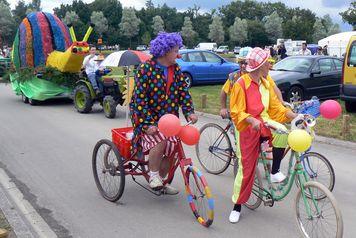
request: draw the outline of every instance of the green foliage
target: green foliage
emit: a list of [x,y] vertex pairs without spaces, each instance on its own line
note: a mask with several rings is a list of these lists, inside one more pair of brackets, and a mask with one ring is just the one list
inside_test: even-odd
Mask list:
[[238,16],[237,18],[236,16],[234,24],[229,28],[230,40],[234,42],[236,42],[241,45],[247,41],[248,37],[248,33],[247,31],[248,27],[246,19],[241,20]]
[[321,39],[325,38],[327,36],[327,32],[323,24],[322,25],[322,21],[321,19],[317,19],[314,25],[314,31],[313,38],[314,42],[318,42]]
[[132,8],[124,8],[123,11],[123,13],[121,21],[119,25],[121,31],[123,35],[129,38],[130,42],[130,48],[131,46],[131,39],[139,33],[139,29],[140,19],[136,17],[135,10]]
[[0,44],[1,44],[0,47],[2,47],[2,45],[1,43],[6,43],[4,44],[10,45],[14,36],[16,29],[15,23],[13,18],[11,14],[10,7],[3,2],[0,2]]
[[221,17],[217,16],[213,18],[213,20],[212,24],[209,25],[209,34],[208,36],[210,40],[217,43],[218,44],[220,44],[224,42],[224,32],[223,23],[221,19]]
[[192,47],[193,46],[194,38],[195,38],[197,34],[194,30],[192,24],[192,22],[189,17],[185,17],[184,22],[184,24],[181,31],[181,34],[188,47]]
[[147,30],[142,37],[141,39],[143,44],[148,45],[149,45],[150,41],[151,41],[151,37],[149,32]]
[[278,38],[282,38],[283,36],[282,21],[282,17],[281,19],[276,11],[270,15],[266,17],[265,25],[265,29],[268,36],[268,38],[272,43],[276,42]]
[[[58,7],[54,9],[55,14],[63,20],[69,10],[77,13],[81,22],[74,24],[76,33],[79,39],[84,35],[91,20],[91,16],[93,12],[102,12],[107,21],[108,26],[107,31],[102,33],[104,43],[110,45],[120,44],[121,48],[126,48],[130,46],[132,41],[132,49],[138,44],[147,44],[149,36],[154,38],[158,31],[162,30],[162,24],[167,32],[176,32],[181,31],[184,24],[184,18],[189,16],[193,28],[197,34],[194,38],[189,38],[189,42],[184,42],[185,44],[192,45],[212,39],[209,35],[210,29],[208,26],[212,24],[213,17],[217,16],[221,17],[222,23],[222,29],[212,37],[219,42],[228,41],[231,45],[240,42],[261,46],[268,44],[275,43],[275,38],[289,38],[297,40],[305,40],[309,43],[313,42],[314,26],[317,17],[311,10],[298,8],[291,8],[280,2],[266,2],[251,0],[236,0],[218,9],[213,9],[209,12],[203,12],[199,6],[195,5],[191,6],[186,6],[186,11],[179,11],[175,8],[170,7],[166,4],[160,5],[155,5],[153,0],[147,0],[144,8],[133,10],[130,14],[134,13],[136,17],[133,22],[129,21],[123,23],[125,30],[118,26],[122,20],[124,10],[119,0],[95,0],[91,3],[87,3],[82,0],[75,0],[70,4],[62,4]],[[247,34],[247,39],[238,39],[236,30],[230,30],[234,25],[236,16],[247,23],[247,29],[253,29],[257,30],[258,37],[251,33]],[[23,19],[23,15],[31,4],[26,5],[24,2],[19,1],[16,8],[13,12],[16,23]],[[342,12],[343,19],[351,24],[355,25],[356,21],[355,12],[356,2],[351,4],[349,11]],[[327,34],[335,33],[339,31],[339,27],[324,16],[322,24],[327,26]],[[89,43],[96,43],[100,34],[96,28],[89,39]],[[263,31],[261,24],[267,26]],[[243,30],[241,35],[246,36]]]
[[38,66],[40,67],[32,68],[28,67],[19,69],[17,72],[19,77],[18,78],[18,82],[22,82],[33,79],[33,77],[37,76],[38,74],[42,75],[41,78],[49,81],[58,85],[72,88],[80,78],[78,73],[70,73],[66,72],[66,73],[61,72],[55,68],[51,67],[43,66]]
[[79,17],[75,11],[67,11],[64,18],[62,20],[66,25],[72,24],[74,25],[82,22],[80,20]]
[[353,30],[356,30],[356,1],[353,1],[350,5],[350,7],[345,12],[341,12],[340,14],[342,17],[343,21],[348,23],[353,26]]
[[100,36],[105,32],[108,30],[108,21],[105,17],[103,13],[104,12],[98,11],[100,12],[94,11],[91,16],[91,22],[95,24],[95,31],[97,31]]
[[163,31],[164,31],[164,23],[163,19],[159,16],[158,15],[154,17],[153,18],[153,24],[152,26],[153,30],[153,34],[156,35],[160,32]]

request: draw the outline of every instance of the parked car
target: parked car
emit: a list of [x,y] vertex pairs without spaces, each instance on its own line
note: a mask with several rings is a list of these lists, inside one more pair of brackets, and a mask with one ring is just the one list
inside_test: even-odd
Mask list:
[[239,54],[241,47],[239,47],[235,46],[233,51],[235,55],[236,54]]
[[147,46],[145,45],[138,45],[136,48],[136,50],[140,51],[144,51],[147,50]]
[[177,59],[177,62],[180,66],[182,71],[186,76],[189,86],[197,84],[201,84],[224,83],[230,73],[239,70],[239,64],[229,62],[215,53],[209,51],[193,50],[181,50],[180,52],[181,58]]
[[294,94],[302,100],[310,99],[312,96],[316,96],[320,99],[337,98],[340,96],[339,90],[341,82],[342,70],[343,61],[338,58],[327,56],[292,56],[286,58],[275,64],[270,72],[271,77],[274,79],[282,93],[284,101],[290,101]]
[[197,50],[203,50],[216,51],[217,49],[217,44],[215,43],[200,43],[194,48]]
[[346,49],[346,52],[343,66],[342,83],[340,89],[340,95],[341,99],[345,101],[345,107],[347,112],[356,112],[356,36],[352,36],[350,40]]
[[226,54],[230,51],[229,50],[228,46],[219,46],[219,47],[216,51],[216,53],[225,54]]

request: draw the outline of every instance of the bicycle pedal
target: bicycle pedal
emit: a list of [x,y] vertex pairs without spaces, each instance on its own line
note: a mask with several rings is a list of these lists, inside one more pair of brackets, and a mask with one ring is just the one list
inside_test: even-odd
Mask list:
[[274,205],[274,201],[272,199],[268,199],[263,201],[264,202],[264,206],[267,206],[272,207]]

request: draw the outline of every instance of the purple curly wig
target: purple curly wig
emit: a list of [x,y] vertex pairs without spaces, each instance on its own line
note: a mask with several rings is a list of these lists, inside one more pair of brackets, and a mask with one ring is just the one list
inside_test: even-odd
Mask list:
[[155,57],[161,57],[163,56],[175,47],[178,46],[180,49],[183,45],[183,41],[181,35],[178,33],[174,33],[160,32],[155,39],[153,39],[150,43],[150,53]]

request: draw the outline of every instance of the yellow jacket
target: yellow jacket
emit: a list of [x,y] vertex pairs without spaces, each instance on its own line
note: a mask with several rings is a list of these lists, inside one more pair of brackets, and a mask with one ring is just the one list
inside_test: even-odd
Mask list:
[[[289,109],[285,108],[278,99],[275,93],[273,85],[268,81],[272,80],[268,75],[267,79],[262,78],[261,81],[260,90],[262,98],[267,98],[267,102],[264,102],[263,105],[267,105],[265,116],[277,122],[282,123],[290,121],[286,116],[286,114]],[[237,129],[241,131],[245,130],[249,125],[245,119],[251,116],[250,114],[246,112],[246,97],[244,89],[241,86],[239,82],[235,83],[231,92],[230,103],[231,116],[234,123]],[[250,78],[249,74],[244,74],[246,75],[241,76],[239,80],[244,80],[246,90],[250,87],[252,79]],[[261,115],[262,119],[264,117]]]

